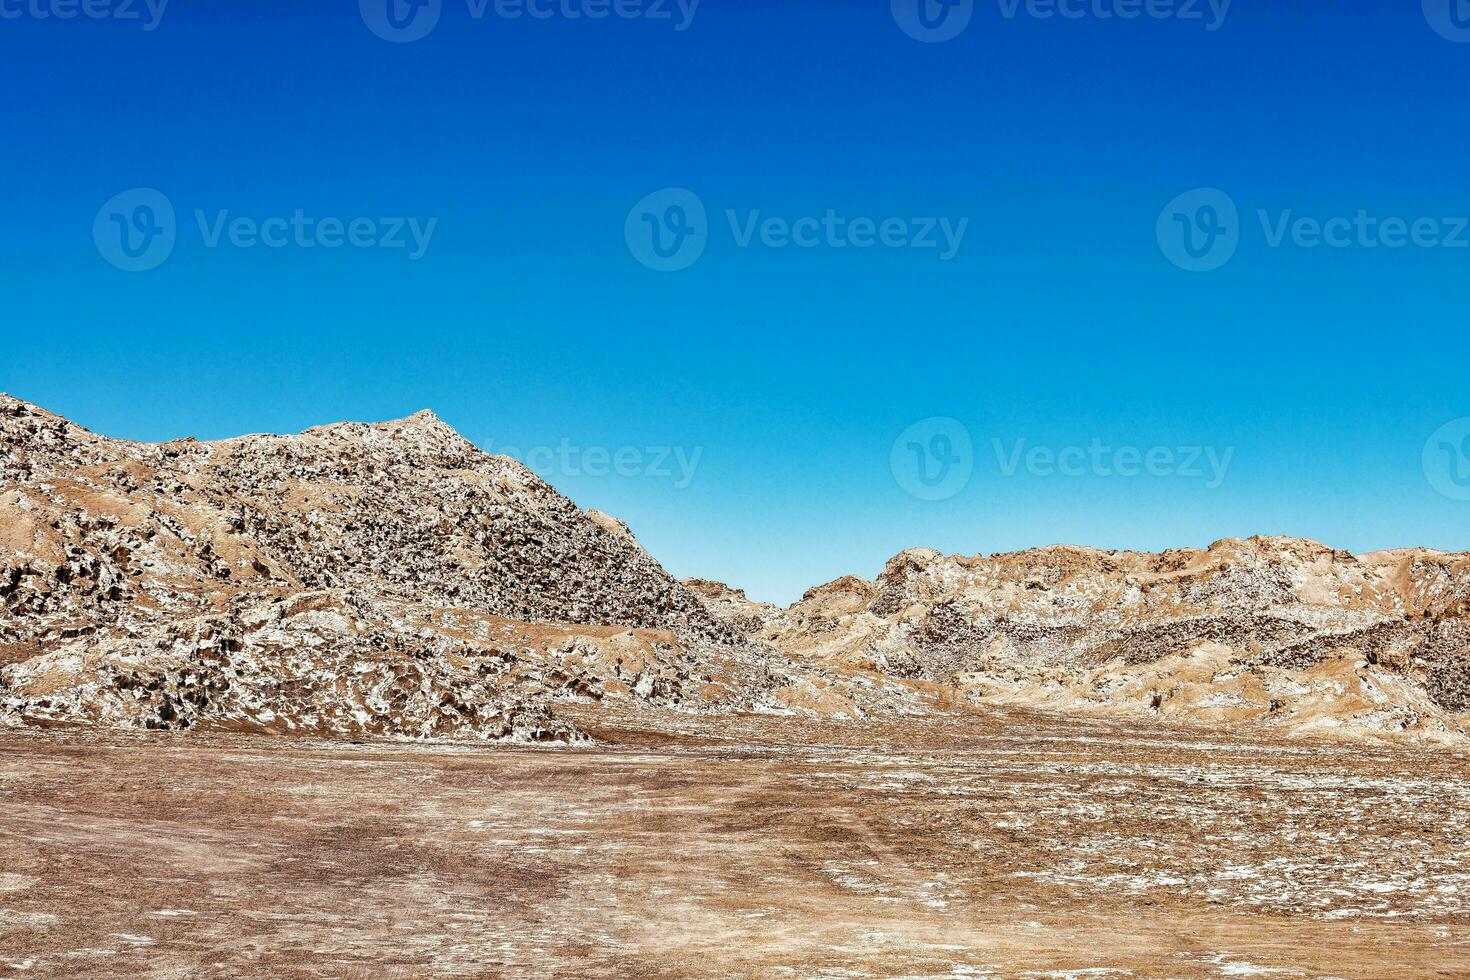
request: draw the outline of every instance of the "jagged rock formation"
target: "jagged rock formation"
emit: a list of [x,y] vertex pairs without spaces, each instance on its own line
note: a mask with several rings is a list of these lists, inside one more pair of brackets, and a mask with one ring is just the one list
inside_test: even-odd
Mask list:
[[712,616],[731,625],[743,635],[757,633],[782,612],[780,608],[772,604],[749,599],[745,590],[732,587],[721,582],[696,578],[682,579],[682,584],[700,597]]
[[1410,731],[1454,738],[1470,705],[1470,556],[1412,549],[1357,556],[1299,539],[1257,537],[1154,555],[1061,546],[971,559],[912,549],[893,558],[875,582],[849,577],[812,590],[759,635],[798,660],[960,685],[976,702],[998,701],[1061,709],[1149,714],[1186,721],[1263,721],[1298,730]]
[[557,697],[632,697],[666,704],[739,705],[778,685],[759,649],[732,645],[738,634],[667,573],[611,517],[582,511],[513,460],[484,454],[427,411],[395,423],[330,425],[293,436],[250,436],[205,444],[191,439],[155,445],[106,439],[17,399],[0,396],[0,720],[35,722],[87,721],[155,728],[222,727],[341,734],[547,739],[574,737],[549,709]]
[[[381,425],[343,424],[312,429],[298,436],[250,436],[211,443],[186,440],[156,445],[107,440],[15,399],[0,400],[0,481],[16,520],[4,543],[53,563],[71,563],[74,576],[95,575],[100,590],[67,589],[68,596],[101,598],[88,608],[102,619],[138,587],[163,603],[173,583],[176,602],[201,598],[195,585],[213,578],[247,588],[281,584],[308,589],[366,588],[391,596],[444,605],[460,604],[516,619],[666,628],[709,638],[729,638],[694,596],[667,575],[627,534],[610,531],[606,516],[584,513],[516,461],[483,453],[429,412]],[[39,519],[55,511],[62,527]]]

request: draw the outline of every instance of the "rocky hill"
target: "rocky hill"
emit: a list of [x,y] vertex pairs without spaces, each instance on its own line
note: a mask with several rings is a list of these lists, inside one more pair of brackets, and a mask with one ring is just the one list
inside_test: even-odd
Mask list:
[[296,435],[148,444],[107,439],[15,398],[0,397],[0,719],[33,723],[96,722],[158,728],[213,726],[322,733],[562,738],[574,735],[550,710],[556,697],[631,697],[671,704],[742,704],[776,687],[762,650],[737,644],[737,629],[711,615],[700,598],[668,575],[615,519],[579,509],[514,460],[484,454],[428,411],[393,423],[329,425]]
[[983,557],[944,556],[929,550],[909,550],[893,558],[875,582],[849,577],[812,590],[757,634],[799,662],[842,666],[957,685],[977,704],[1000,701],[1047,708],[1162,717],[1183,721],[1264,723],[1300,731],[1401,732],[1456,738],[1470,706],[1470,556],[1414,549],[1356,556],[1305,540],[1257,537],[1153,554],[1059,546]]
[[792,712],[836,718],[1010,705],[1208,724],[1257,725],[1303,732],[1461,740],[1470,709],[1470,556],[1417,550],[1355,556],[1300,539],[1260,538],[1155,554],[1062,547],[970,558],[914,549],[892,559],[878,579],[839,578],[784,611],[715,581],[673,579],[615,517],[580,509],[513,459],[486,455],[429,412],[378,424],[337,424],[300,433],[153,444],[107,439],[22,401],[0,395],[0,725],[95,724],[164,729],[214,728],[337,736],[578,739],[560,702],[642,705],[688,712]]
[[[15,399],[0,400],[0,483],[6,488],[7,545],[56,562],[65,557],[77,564],[62,590],[78,602],[117,590],[111,605],[91,601],[90,612],[104,620],[138,588],[160,603],[203,599],[197,586],[212,579],[232,583],[226,593],[278,583],[306,589],[367,588],[387,596],[439,604],[458,604],[513,618],[665,628],[715,639],[726,635],[695,596],[673,579],[626,533],[610,529],[606,516],[583,512],[516,461],[483,453],[428,411],[387,424],[335,424],[291,436],[251,436],[210,443],[185,440],[156,445],[108,440]],[[80,585],[85,577],[107,585],[95,592]]]

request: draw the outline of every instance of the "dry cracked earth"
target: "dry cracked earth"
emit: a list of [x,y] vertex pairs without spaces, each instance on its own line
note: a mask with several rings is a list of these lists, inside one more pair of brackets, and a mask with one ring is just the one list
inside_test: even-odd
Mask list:
[[1470,977],[1470,555],[1414,548],[1358,556],[1299,538],[1259,537],[1152,554],[1060,546],[986,557],[903,551],[872,581],[848,575],[779,610],[716,581],[673,579],[616,518],[579,508],[515,461],[482,453],[434,415],[209,442],[138,443],[105,438],[26,402],[0,395],[0,977]]

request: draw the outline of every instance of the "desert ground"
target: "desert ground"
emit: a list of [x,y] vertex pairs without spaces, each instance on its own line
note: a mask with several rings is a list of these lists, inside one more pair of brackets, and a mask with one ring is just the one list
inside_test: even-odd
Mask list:
[[1452,750],[1258,738],[1001,709],[840,724],[756,715],[712,718],[633,707],[617,713],[598,706],[576,719],[596,740],[576,746],[349,743],[279,737],[25,729],[0,735],[0,977],[943,977],[1470,976],[1470,759]]

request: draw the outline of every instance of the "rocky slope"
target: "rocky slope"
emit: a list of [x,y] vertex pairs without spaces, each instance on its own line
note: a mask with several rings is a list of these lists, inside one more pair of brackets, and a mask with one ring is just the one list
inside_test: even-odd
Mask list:
[[0,396],[0,723],[96,722],[152,728],[226,727],[319,733],[543,739],[576,737],[551,711],[557,698],[630,698],[693,707],[753,705],[783,685],[762,649],[736,642],[739,635],[656,563],[617,520],[579,509],[513,460],[484,454],[428,412],[389,423],[332,425],[293,436],[252,436],[207,443],[190,439],[155,445],[107,439],[17,399]]
[[897,555],[874,582],[848,577],[813,590],[757,634],[797,661],[871,670],[958,686],[970,700],[1212,723],[1260,723],[1305,732],[1398,733],[1457,740],[1470,705],[1470,556],[1412,549],[1356,556],[1305,540],[1261,537],[1155,554],[1058,547],[984,557],[945,556],[925,549]]

